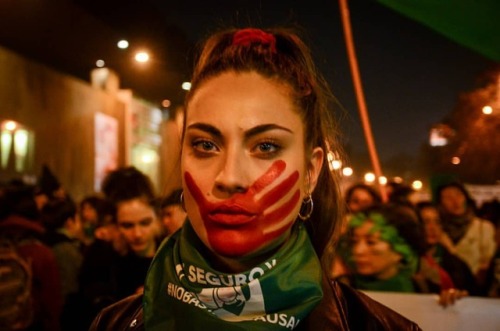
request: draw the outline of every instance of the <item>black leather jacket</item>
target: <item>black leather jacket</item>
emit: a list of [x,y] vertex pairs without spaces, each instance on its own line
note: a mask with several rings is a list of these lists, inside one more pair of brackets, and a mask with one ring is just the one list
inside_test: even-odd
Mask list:
[[[299,326],[300,330],[328,331],[347,330],[421,330],[418,325],[385,306],[375,301],[364,294],[344,284],[334,281],[324,282],[324,295],[321,302]],[[127,298],[106,308],[96,317],[89,331],[121,331],[129,330],[140,331],[145,330],[143,318],[142,301],[142,295],[136,295]]]

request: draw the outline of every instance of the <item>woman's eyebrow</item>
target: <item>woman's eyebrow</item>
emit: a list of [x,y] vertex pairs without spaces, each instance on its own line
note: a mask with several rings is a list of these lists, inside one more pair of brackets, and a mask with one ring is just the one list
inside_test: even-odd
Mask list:
[[222,137],[222,135],[221,131],[212,125],[204,123],[193,123],[188,126],[187,129],[197,129],[208,133],[216,137]]
[[245,138],[247,139],[251,137],[267,131],[274,130],[282,130],[291,133],[293,133],[293,131],[285,127],[275,124],[264,124],[256,126],[250,129],[245,132]]
[[[245,133],[245,140],[251,137],[267,131],[274,130],[282,130],[293,134],[293,131],[285,127],[275,124],[262,124],[249,129]],[[221,131],[212,125],[205,123],[193,123],[188,126],[187,129],[197,129],[208,133],[216,137],[222,137]]]
[[126,220],[128,219],[120,220],[117,222],[120,224],[128,224],[135,225],[133,224],[149,221],[153,221],[154,219],[153,217],[149,216],[142,218],[138,220]]

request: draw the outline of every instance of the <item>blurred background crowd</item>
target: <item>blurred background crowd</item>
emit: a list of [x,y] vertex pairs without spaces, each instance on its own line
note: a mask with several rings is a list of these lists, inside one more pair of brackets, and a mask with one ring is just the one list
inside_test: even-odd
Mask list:
[[[100,191],[76,201],[48,167],[44,167],[38,183],[34,185],[15,179],[3,184],[0,191],[0,230],[3,246],[6,241],[13,243],[22,257],[30,261],[32,313],[23,321],[30,324],[29,330],[87,330],[92,320],[100,309],[120,299],[143,290],[144,279],[151,260],[163,239],[181,227],[186,217],[182,204],[182,191],[177,188],[166,196],[155,192],[151,179],[137,168],[131,166],[115,169],[105,177]],[[485,201],[478,207],[462,183],[449,182],[439,186],[430,200],[421,200],[411,187],[404,184],[388,183],[385,202],[376,187],[363,183],[354,183],[344,189],[346,214],[343,229],[329,276],[347,283],[360,290],[418,293],[458,293],[462,296],[500,297],[500,235],[499,204],[498,200]]]
[[[180,204],[180,190],[175,190],[167,196],[158,196],[149,177],[133,167],[121,168],[110,173],[103,183],[101,192],[86,196],[77,202],[46,166],[38,185],[25,184],[20,180],[13,180],[3,185],[0,191],[0,235],[4,247],[8,241],[14,245],[22,257],[31,264],[31,284],[32,310],[27,308],[20,323],[31,324],[27,330],[88,330],[91,322],[99,310],[127,296],[141,291],[148,267],[161,241],[180,227],[186,216]],[[7,322],[7,317],[1,315],[12,307],[12,302],[2,300],[0,322]],[[13,297],[17,287],[13,286],[9,289],[2,289],[2,298]],[[0,281],[3,282],[9,275],[1,275]],[[10,327],[17,321],[9,321]],[[17,289],[24,285],[18,284]]]

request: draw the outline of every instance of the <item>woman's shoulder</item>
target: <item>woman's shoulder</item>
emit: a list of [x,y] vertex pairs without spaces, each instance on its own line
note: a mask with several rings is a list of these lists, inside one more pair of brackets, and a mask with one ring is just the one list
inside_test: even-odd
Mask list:
[[324,296],[322,301],[318,307],[312,312],[308,319],[308,329],[335,330],[421,330],[418,325],[391,309],[344,283],[333,280],[329,280],[327,286],[324,286]]
[[113,331],[128,330],[132,328],[137,331],[144,330],[142,302],[142,293],[137,295],[133,295],[119,301],[103,309],[94,320],[89,330],[90,331]]
[[474,217],[471,224],[472,225],[471,228],[477,231],[481,230],[482,231],[494,231],[495,229],[495,227],[493,223],[489,220],[481,218],[477,216],[474,216]]
[[461,245],[465,242],[470,243],[472,238],[488,238],[488,240],[492,240],[495,232],[495,227],[491,221],[484,219],[475,216],[472,220],[464,236],[460,241]]

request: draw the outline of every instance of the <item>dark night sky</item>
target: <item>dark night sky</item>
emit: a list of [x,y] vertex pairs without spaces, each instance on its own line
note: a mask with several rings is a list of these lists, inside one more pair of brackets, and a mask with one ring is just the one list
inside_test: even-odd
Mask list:
[[[432,124],[440,121],[455,105],[459,93],[471,89],[478,75],[494,63],[475,52],[457,44],[436,32],[373,1],[350,1],[351,21],[364,91],[376,145],[382,161],[402,153],[415,157],[421,144],[427,141],[428,130]],[[316,58],[339,100],[348,112],[348,119],[344,123],[344,130],[353,152],[358,153],[365,150],[365,141],[359,120],[340,18],[338,2],[330,0],[286,1],[286,6],[280,1],[205,1],[203,5],[194,6],[188,1],[180,1],[173,5],[162,5],[162,0],[151,1],[162,8],[169,22],[182,28],[194,42],[217,27],[233,24],[238,26],[253,25],[262,26],[296,24],[303,28],[311,42]]]
[[[346,110],[347,118],[342,123],[347,149],[353,159],[366,151],[364,136],[360,124],[339,12],[338,0],[214,0],[210,1],[122,0],[52,0],[44,3],[0,2],[0,43],[61,70],[74,73],[86,80],[97,56],[104,53],[109,59],[118,56],[113,40],[124,35],[134,44],[140,41],[151,46],[158,68],[152,73],[156,80],[165,82],[160,88],[160,92],[178,90],[179,83],[191,65],[190,58],[195,42],[219,27],[232,26],[299,26],[309,40],[318,64],[340,102]],[[475,52],[459,45],[434,31],[395,12],[374,1],[357,0],[349,2],[354,39],[365,96],[377,148],[382,162],[403,153],[416,158],[421,144],[426,142],[429,126],[438,122],[453,109],[459,94],[474,87],[476,77],[496,63]],[[154,79],[138,72],[129,73],[121,72],[123,87],[152,92]],[[83,20],[83,13],[92,13],[94,20]]]

